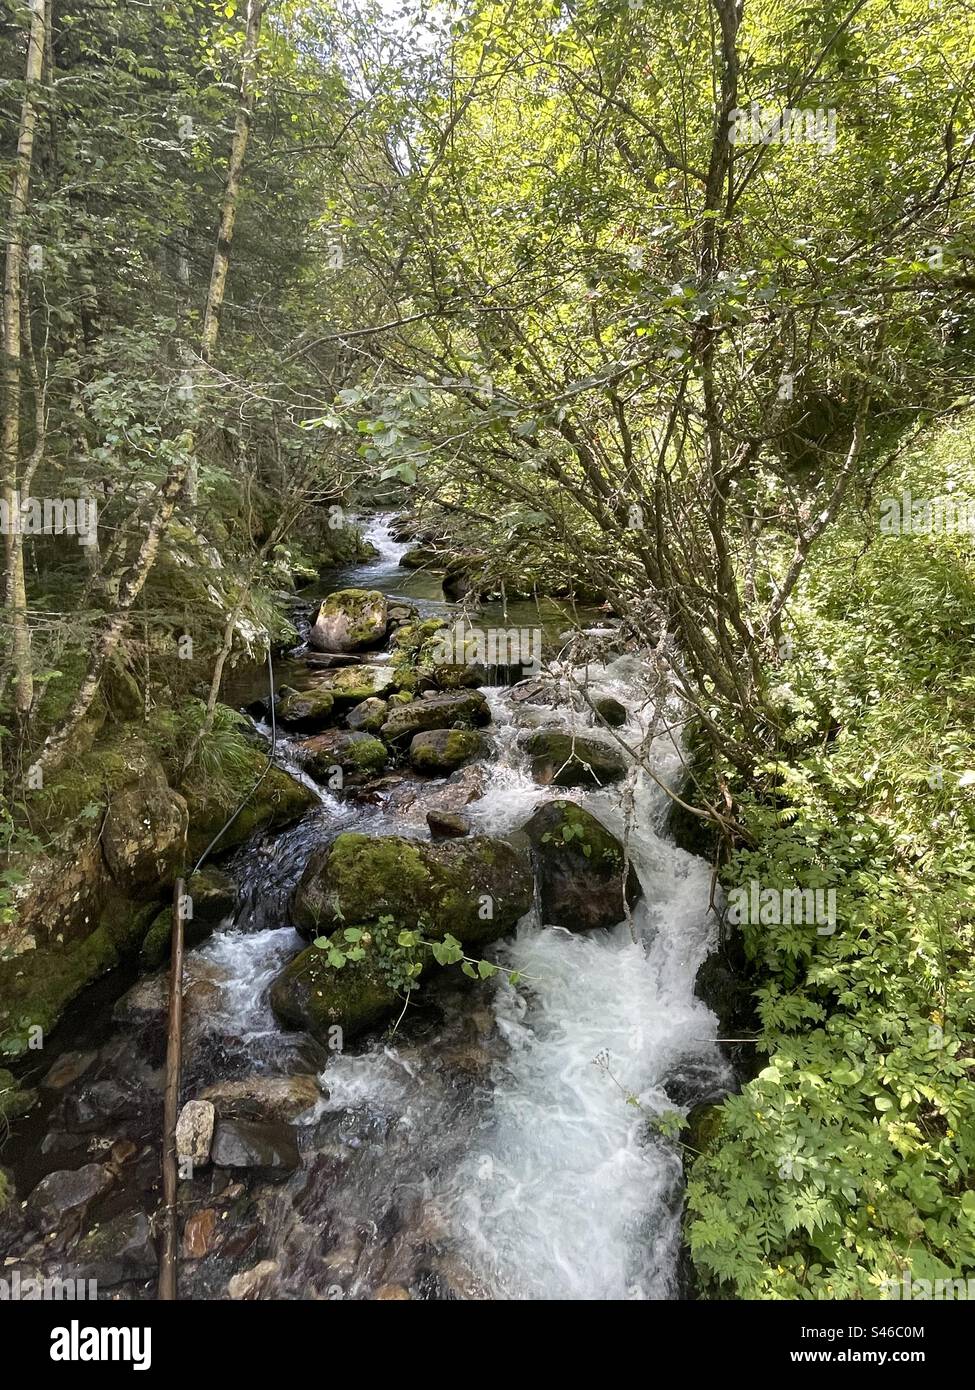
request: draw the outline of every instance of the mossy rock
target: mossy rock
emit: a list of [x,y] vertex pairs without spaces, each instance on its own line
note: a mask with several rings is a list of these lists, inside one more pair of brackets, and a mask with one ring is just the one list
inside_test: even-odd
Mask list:
[[416,734],[411,741],[409,752],[410,763],[417,771],[434,775],[445,775],[476,759],[484,757],[490,749],[489,741],[481,734],[472,730],[452,729],[433,729]]
[[[197,945],[211,933],[214,927],[233,911],[236,904],[237,890],[235,883],[225,872],[208,865],[200,870],[188,883],[187,890],[192,903],[192,916],[184,919],[184,942],[187,947]],[[143,940],[140,952],[140,966],[147,971],[154,970],[169,959],[172,933],[172,907],[168,906],[161,911],[152,922]]]
[[561,787],[602,786],[621,780],[625,775],[626,767],[621,755],[613,748],[592,738],[557,730],[539,729],[521,737],[518,745],[531,756],[533,776],[538,783],[545,785],[553,784]]
[[374,837],[346,832],[312,855],[292,898],[292,918],[300,932],[314,938],[351,922],[374,922],[387,914],[408,929],[422,921],[429,934],[441,936],[449,932],[463,942],[484,943],[508,934],[533,904],[534,886],[528,842],[481,836],[435,844],[392,837]]
[[157,899],[162,889],[171,886],[185,860],[188,812],[184,798],[169,787],[163,768],[155,759],[148,759],[137,781],[130,781],[112,795],[102,831],[102,848],[109,873],[120,890],[128,896],[140,900]]
[[485,698],[479,691],[472,690],[413,700],[408,704],[392,709],[388,719],[381,729],[382,736],[389,742],[404,741],[423,731],[458,727],[471,728],[488,724],[491,720],[490,709]]
[[340,971],[329,966],[325,950],[312,946],[295,956],[273,982],[270,991],[270,1002],[276,1017],[284,1026],[305,1030],[324,1041],[328,1040],[329,1029],[338,1026],[346,1037],[352,1037],[380,1023],[396,1009],[402,1008],[402,999],[385,981],[379,972],[367,962],[349,962]]
[[4,1169],[0,1167],[0,1215],[1,1217],[6,1208],[10,1206],[15,1199],[15,1190],[13,1181],[9,1173]]
[[627,906],[632,907],[643,891],[631,864],[626,875],[626,892],[624,905],[624,852],[621,842],[587,810],[568,800],[555,800],[540,807],[525,825],[524,831],[534,847],[539,881],[540,908],[543,923],[573,930],[587,930],[612,927],[625,918]]
[[335,705],[335,699],[331,689],[316,687],[302,691],[283,686],[275,703],[275,717],[282,726],[298,731],[314,732],[321,729],[329,722]]
[[345,773],[368,775],[378,773],[386,765],[389,755],[386,745],[380,740],[365,732],[334,730],[310,739],[300,745],[299,753],[303,765],[311,775],[321,780],[328,780],[337,766]]
[[321,651],[340,653],[352,652],[376,646],[385,639],[388,623],[387,597],[380,592],[355,589],[337,590],[323,600],[314,616],[308,637],[309,646]]
[[316,684],[316,689],[327,692],[331,695],[337,711],[351,708],[370,698],[383,699],[395,691],[395,674],[390,666],[382,664],[360,664],[327,671]]
[[[252,789],[267,766],[267,754],[257,745],[246,745],[233,780],[217,789],[211,785],[192,783],[182,788],[189,812],[188,861],[195,862],[234,811],[241,798]],[[213,852],[221,853],[246,840],[260,828],[279,829],[294,823],[318,800],[313,791],[273,764],[233,822],[221,837]]]
[[358,732],[377,733],[387,718],[388,702],[374,697],[370,697],[351,709],[346,718],[346,722],[349,729]]
[[83,940],[32,950],[0,963],[0,1055],[19,1056],[29,1049],[38,1029],[43,1039],[53,1030],[67,1005],[87,986],[132,954],[144,938],[148,925],[157,912],[156,904],[140,905],[113,895],[103,908],[96,927]]
[[[408,623],[393,636],[393,664],[399,688],[411,691],[426,689],[457,690],[477,687],[487,683],[488,671],[477,659],[477,645],[473,635],[457,645],[454,630],[443,623],[440,618]],[[452,660],[444,661],[445,653],[451,656]]]

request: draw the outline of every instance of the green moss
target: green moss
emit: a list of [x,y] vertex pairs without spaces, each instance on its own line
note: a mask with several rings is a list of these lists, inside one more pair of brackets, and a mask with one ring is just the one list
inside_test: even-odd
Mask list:
[[[374,922],[386,914],[410,929],[423,920],[433,936],[450,932],[463,941],[489,941],[505,934],[531,906],[534,888],[527,851],[501,840],[483,836],[440,844],[389,837],[371,837],[356,833],[344,833],[310,859],[293,902],[293,918],[299,927],[317,935],[353,921]],[[484,899],[492,901],[491,916],[481,916]]]
[[13,1199],[13,1189],[9,1179],[5,1171],[0,1167],[0,1215]]
[[330,693],[336,706],[344,708],[356,705],[371,697],[382,698],[393,691],[394,685],[393,673],[388,666],[363,664],[350,666],[326,673],[315,688]]
[[350,740],[348,750],[349,761],[359,770],[366,772],[377,772],[385,766],[388,756],[388,752],[385,745],[381,740],[364,734],[362,737]]
[[306,1030],[326,1041],[329,1029],[338,1026],[350,1037],[380,1022],[403,1003],[401,998],[368,962],[349,962],[340,971],[331,967],[323,950],[313,946],[302,952],[291,961],[273,983],[270,996],[275,1015],[285,1025]]
[[0,963],[0,1055],[18,1056],[27,1051],[38,1027],[44,1037],[53,1030],[65,1008],[86,986],[117,965],[137,947],[157,909],[156,903],[137,907],[124,898],[113,897],[104,908],[94,931],[84,941],[32,950]]
[[[236,887],[232,880],[220,870],[208,865],[189,881],[188,887],[193,907],[192,916],[184,923],[184,942],[189,947],[197,944],[206,938],[220,920],[233,910],[236,899]],[[147,971],[155,969],[169,958],[172,932],[172,906],[166,906],[153,920],[143,940],[140,952],[140,966]]]
[[[219,787],[191,785],[180,787],[189,808],[188,858],[194,863],[233,811],[240,798],[252,788],[266,766],[267,758],[261,748],[244,743],[246,752],[242,769],[230,784]],[[246,840],[254,831],[263,827],[280,828],[297,821],[316,800],[313,792],[276,766],[272,766],[237,818],[221,838],[215,852],[219,853]]]
[[429,773],[442,773],[451,771],[471,760],[484,755],[485,741],[482,735],[473,730],[429,730],[416,735],[410,746],[410,762],[419,771]]

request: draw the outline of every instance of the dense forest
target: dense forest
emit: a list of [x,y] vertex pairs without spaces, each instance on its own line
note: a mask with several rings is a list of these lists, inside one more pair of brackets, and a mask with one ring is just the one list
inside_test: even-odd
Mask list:
[[5,1278],[82,1281],[96,1298],[824,1301],[975,1297],[975,10],[937,0],[445,0],[3,0],[0,34],[3,284],[0,708],[0,1258]]

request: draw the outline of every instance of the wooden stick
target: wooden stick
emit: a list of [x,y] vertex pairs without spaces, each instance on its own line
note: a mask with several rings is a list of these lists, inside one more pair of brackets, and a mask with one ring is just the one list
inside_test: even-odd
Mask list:
[[162,1176],[165,1221],[159,1256],[158,1300],[173,1301],[177,1299],[177,1259],[178,1229],[177,1214],[178,1160],[176,1149],[176,1127],[179,1109],[182,1039],[183,921],[184,880],[179,877],[174,886],[168,1013],[168,1028],[163,1127]]

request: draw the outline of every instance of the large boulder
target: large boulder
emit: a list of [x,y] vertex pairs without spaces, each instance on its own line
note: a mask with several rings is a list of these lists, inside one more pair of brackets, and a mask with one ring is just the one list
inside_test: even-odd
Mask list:
[[134,900],[143,901],[155,897],[172,882],[185,859],[189,817],[186,800],[170,788],[160,764],[149,761],[141,771],[139,779],[122,787],[112,795],[102,834],[102,850],[111,876],[120,889]]
[[[279,829],[296,822],[317,800],[315,792],[274,764],[268,769],[266,749],[241,742],[241,756],[233,784],[219,786],[197,774],[182,787],[190,813],[188,858],[192,863],[202,854],[218,831],[223,831],[216,850],[222,852],[246,840],[259,828]],[[242,808],[229,827],[226,823],[243,800]]]
[[404,742],[421,732],[434,729],[469,728],[486,725],[491,721],[490,709],[484,695],[479,690],[465,690],[456,693],[432,695],[393,707],[381,730],[382,736],[389,742]]
[[341,653],[358,651],[377,646],[385,638],[388,622],[387,599],[381,592],[347,588],[331,594],[320,604],[308,634],[308,645],[320,651]]
[[276,1017],[284,1026],[303,1030],[324,1041],[328,1040],[330,1028],[340,1027],[345,1038],[350,1038],[380,1023],[396,1009],[402,1007],[402,998],[373,964],[353,962],[338,970],[328,964],[327,951],[311,946],[293,958],[273,982],[270,993],[270,1001]]
[[[523,829],[534,847],[540,894],[540,909],[543,923],[578,930],[610,927],[624,919],[624,853],[620,841],[585,809],[568,800],[556,800],[539,807]],[[640,896],[642,887],[631,864],[626,873],[626,903],[631,906]]]
[[338,713],[352,708],[371,698],[382,699],[395,691],[395,674],[389,665],[377,663],[373,664],[358,664],[327,671],[316,683],[316,689],[331,695],[334,709]]
[[302,764],[312,776],[325,781],[337,766],[344,773],[375,774],[384,767],[388,758],[388,750],[382,741],[367,733],[341,730],[333,730],[310,739],[300,745],[299,754]]
[[409,748],[409,761],[418,772],[441,776],[454,771],[462,766],[485,756],[489,750],[489,741],[476,731],[463,729],[430,729],[414,735]]
[[602,786],[622,779],[627,771],[624,760],[614,747],[595,739],[566,731],[539,729],[522,736],[518,745],[531,756],[533,778],[542,785],[554,784],[561,787]]
[[393,837],[374,837],[346,832],[312,855],[292,898],[292,918],[299,931],[310,937],[326,934],[343,924],[373,922],[389,914],[401,927],[413,929],[421,920],[427,933],[437,937],[449,932],[463,942],[482,943],[508,934],[533,904],[534,886],[528,843],[483,836],[435,844]]
[[331,690],[322,685],[300,691],[284,686],[279,693],[275,705],[275,717],[283,727],[299,731],[313,732],[323,728],[330,720],[336,701]]

